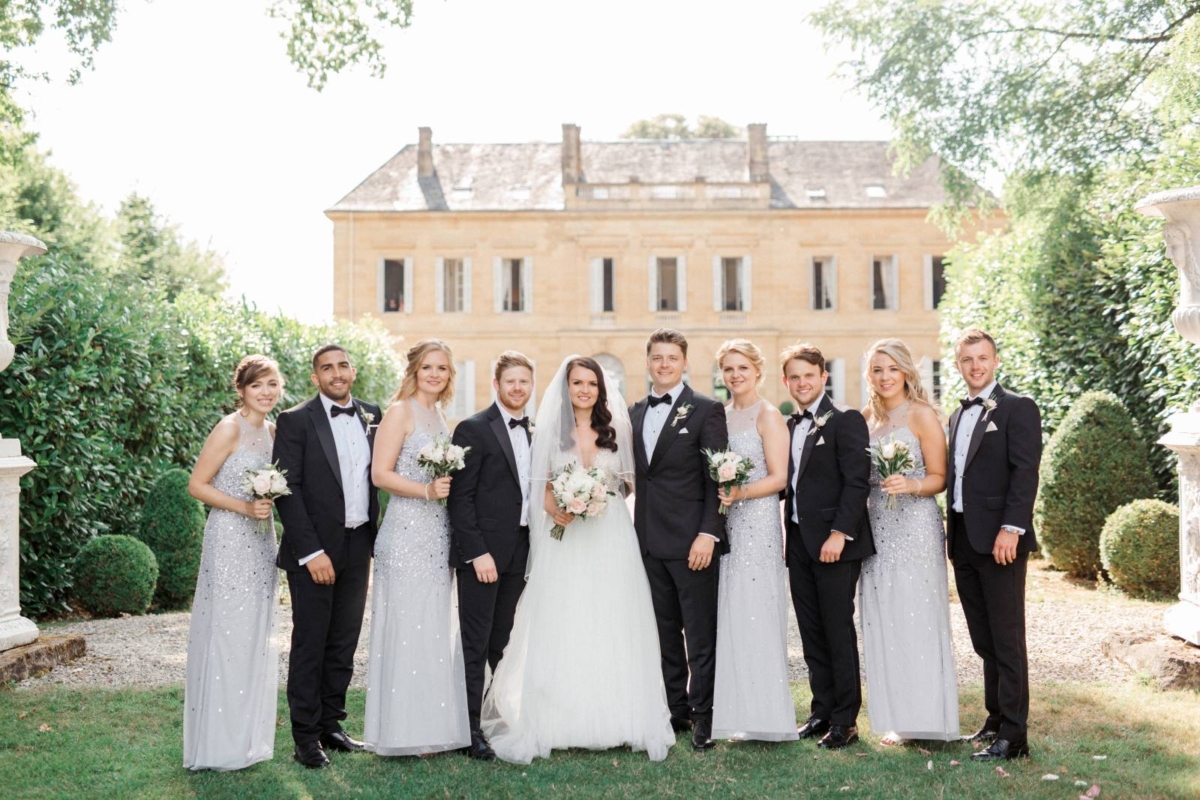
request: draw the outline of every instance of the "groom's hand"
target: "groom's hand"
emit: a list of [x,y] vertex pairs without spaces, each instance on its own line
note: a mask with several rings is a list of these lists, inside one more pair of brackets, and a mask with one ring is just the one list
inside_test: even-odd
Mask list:
[[322,554],[309,561],[305,564],[314,582],[320,585],[332,585],[335,581],[335,572],[333,568],[331,559],[326,554]]
[[477,579],[481,583],[495,583],[498,579],[498,572],[493,558],[489,553],[478,557],[471,562],[472,566],[474,567]]
[[696,571],[704,569],[711,564],[716,541],[713,537],[698,533],[691,548],[688,559],[689,568]]
[[998,565],[1005,566],[1014,562],[1017,556],[1017,547],[1019,539],[1019,535],[1001,528],[994,543],[993,556],[995,561]]
[[825,563],[835,563],[839,560],[844,548],[845,536],[839,532],[833,531],[822,546],[819,555],[820,562]]

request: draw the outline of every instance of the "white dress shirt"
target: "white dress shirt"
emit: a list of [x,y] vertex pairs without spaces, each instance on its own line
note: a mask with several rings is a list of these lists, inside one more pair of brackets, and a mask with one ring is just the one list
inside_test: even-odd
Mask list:
[[[802,453],[813,423],[812,419],[804,418],[795,427],[792,438],[792,454],[793,472],[791,476],[791,482],[793,489],[793,502],[791,511],[792,521],[799,525],[797,505],[799,473]],[[805,408],[798,408],[797,413],[802,413],[807,410],[819,408],[825,396],[823,391],[813,403]]]
[[[668,420],[672,408],[678,400],[684,384],[680,382],[663,394],[670,397],[670,401],[654,406],[648,406],[643,421],[642,432],[647,463],[652,460],[657,441]],[[650,396],[655,398],[665,396],[652,390]]]
[[[529,516],[531,485],[531,455],[530,440],[525,428],[521,426],[509,426],[508,431],[509,437],[514,453],[519,476],[522,495],[522,504],[520,520],[520,525],[525,526],[529,525]],[[524,415],[517,417],[513,415],[501,404],[497,403],[503,421],[508,427],[510,420],[523,419]]]
[[[345,527],[350,529],[359,527],[369,521],[369,508],[371,451],[365,430],[358,413],[340,414],[335,418],[330,416],[335,402],[321,393],[320,398],[331,427],[337,452],[345,505]],[[299,560],[298,564],[303,565],[325,552],[321,549]],[[336,404],[343,407],[354,402],[349,397],[346,404]]]

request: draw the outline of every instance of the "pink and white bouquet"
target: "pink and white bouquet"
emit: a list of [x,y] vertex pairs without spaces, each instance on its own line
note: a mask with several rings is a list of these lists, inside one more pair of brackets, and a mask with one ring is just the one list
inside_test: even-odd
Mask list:
[[[292,494],[286,480],[286,470],[281,470],[275,462],[258,469],[247,469],[244,474],[242,486],[243,490],[255,500],[266,499],[271,500]],[[271,530],[273,519],[260,520],[259,528],[261,532],[265,533]]]
[[[465,456],[471,448],[454,445],[448,435],[440,434],[435,437],[433,442],[422,447],[418,453],[418,465],[421,470],[434,479],[450,476],[465,467]],[[437,501],[443,506],[447,506],[447,502],[444,498]]]
[[[710,476],[718,483],[719,488],[729,491],[748,482],[749,474],[755,465],[752,461],[732,451],[716,451],[707,449],[703,451],[707,460]],[[729,507],[722,505],[719,510],[722,515],[728,514]]]
[[[591,518],[603,515],[607,511],[608,497],[616,493],[609,490],[609,475],[602,469],[597,467],[587,468],[572,462],[560,470],[550,482],[550,490],[556,504],[561,509],[581,519]],[[562,540],[566,528],[555,523],[550,532],[551,537],[557,540]]]
[[[907,443],[891,436],[886,439],[879,439],[868,447],[867,451],[880,474],[881,478],[885,480],[894,475],[902,475],[914,469],[915,463]],[[889,510],[896,507],[897,500],[895,495],[889,494],[886,505]]]

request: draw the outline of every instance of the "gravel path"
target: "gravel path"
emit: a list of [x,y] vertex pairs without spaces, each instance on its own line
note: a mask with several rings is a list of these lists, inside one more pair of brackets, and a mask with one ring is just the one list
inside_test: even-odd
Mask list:
[[[1031,562],[1027,593],[1027,634],[1032,682],[1121,680],[1130,674],[1128,668],[1101,655],[1100,642],[1112,632],[1159,632],[1166,604],[1131,601],[1115,593],[1074,584],[1059,573],[1046,570],[1040,562]],[[106,620],[84,621],[48,626],[46,632],[83,634],[87,640],[88,655],[43,676],[18,683],[21,691],[52,686],[98,686],[113,687],[182,684],[184,677],[190,614],[185,612]],[[951,610],[955,652],[960,684],[979,684],[982,680],[981,663],[973,652],[960,605],[952,601]],[[793,617],[789,634],[789,660],[792,680],[802,680],[806,674],[798,632]],[[291,628],[290,610],[286,605],[280,608],[280,686],[286,680],[287,654]],[[355,686],[365,685],[370,606],[356,657]]]

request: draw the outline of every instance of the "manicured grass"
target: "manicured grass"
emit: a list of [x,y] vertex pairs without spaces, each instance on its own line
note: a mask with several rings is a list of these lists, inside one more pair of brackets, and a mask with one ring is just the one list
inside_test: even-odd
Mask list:
[[[474,763],[455,753],[420,759],[335,755],[332,769],[307,771],[290,761],[291,743],[285,716],[279,720],[275,759],[236,773],[189,773],[181,768],[182,689],[0,691],[0,793],[6,798],[132,798],[387,797],[703,797],[1014,797],[1075,798],[1084,792],[1074,781],[1100,784],[1103,797],[1180,798],[1200,796],[1200,694],[1161,693],[1134,681],[1120,684],[1060,684],[1034,687],[1031,736],[1034,758],[1006,763],[1007,778],[990,766],[970,763],[968,744],[929,744],[929,756],[912,746],[886,749],[875,744],[862,716],[863,743],[837,753],[818,751],[812,743],[722,744],[712,753],[692,753],[683,737],[665,762],[656,764],[626,750],[558,752],[527,767]],[[970,687],[961,698],[964,731],[982,720],[980,690]],[[353,693],[348,730],[361,732],[362,693]],[[795,687],[798,708],[807,708],[806,688]],[[1060,775],[1058,782],[1042,781],[1047,772]]]

